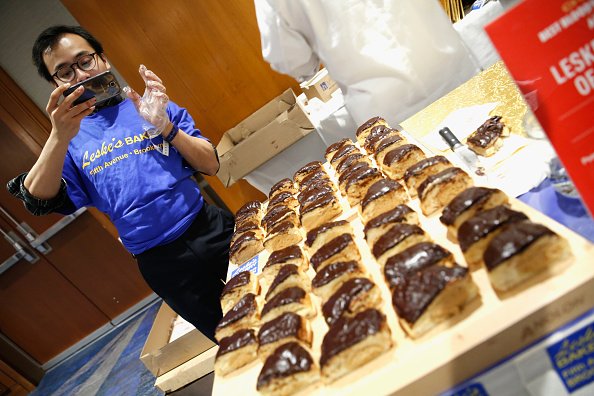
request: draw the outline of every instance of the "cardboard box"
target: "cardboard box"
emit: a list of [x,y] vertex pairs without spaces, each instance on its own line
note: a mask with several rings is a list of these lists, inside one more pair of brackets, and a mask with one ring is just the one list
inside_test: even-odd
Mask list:
[[157,377],[183,364],[215,346],[213,342],[196,329],[194,329],[171,342],[169,342],[172,329],[172,325],[177,315],[166,303],[163,303],[156,316],[153,325],[142,350],[140,358],[147,368],[152,373]]
[[333,80],[331,78],[326,69],[322,69],[311,79],[300,84],[300,86],[308,99],[317,98],[324,102],[329,101],[332,97],[332,93],[338,89],[337,83]]
[[220,161],[220,168],[217,176],[227,188],[250,172],[314,130],[314,126],[297,100],[292,89],[288,89],[244,120],[235,127],[225,132],[217,147]]

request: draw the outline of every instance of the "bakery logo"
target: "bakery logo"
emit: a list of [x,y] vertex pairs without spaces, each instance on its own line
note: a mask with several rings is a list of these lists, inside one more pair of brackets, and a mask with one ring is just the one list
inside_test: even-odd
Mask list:
[[255,256],[234,270],[233,270],[231,274],[231,278],[233,277],[237,274],[244,271],[249,271],[255,274],[258,274],[258,261],[259,256]]
[[594,381],[594,324],[589,324],[560,341],[555,344],[548,347],[547,352],[554,368],[560,377],[566,388],[570,393]]
[[102,142],[100,147],[95,150],[86,150],[83,155],[82,162],[82,169],[95,165],[89,172],[89,175],[93,176],[107,168],[127,159],[132,155],[137,155],[144,154],[151,151],[162,149],[163,144],[162,142],[158,144],[153,143],[146,147],[125,152],[114,157],[109,160],[105,160],[102,164],[97,165],[92,163],[106,157],[108,154],[123,150],[121,149],[128,150],[127,146],[145,141],[153,142],[147,132],[143,133],[127,137],[117,140],[113,137],[109,143],[104,141]]

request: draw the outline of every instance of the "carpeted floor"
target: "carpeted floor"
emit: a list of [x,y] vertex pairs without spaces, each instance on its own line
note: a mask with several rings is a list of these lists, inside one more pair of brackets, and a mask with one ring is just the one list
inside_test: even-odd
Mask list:
[[145,367],[139,358],[142,349],[162,300],[158,300],[136,317],[107,334],[59,364],[46,373],[39,385],[30,395],[34,396],[57,395],[79,395],[83,396],[102,395],[131,395],[154,396],[164,394],[154,387],[155,378]]

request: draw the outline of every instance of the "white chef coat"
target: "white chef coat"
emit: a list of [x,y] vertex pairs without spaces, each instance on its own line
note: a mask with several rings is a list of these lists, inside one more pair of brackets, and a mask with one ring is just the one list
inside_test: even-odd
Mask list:
[[437,0],[255,0],[257,20],[261,35],[262,52],[265,60],[278,72],[290,75],[301,82],[311,78],[318,70],[321,62],[328,70],[330,75],[339,85],[345,97],[345,105],[358,126],[373,116],[382,116],[391,124],[398,124],[466,81],[478,72],[478,67],[460,39]]

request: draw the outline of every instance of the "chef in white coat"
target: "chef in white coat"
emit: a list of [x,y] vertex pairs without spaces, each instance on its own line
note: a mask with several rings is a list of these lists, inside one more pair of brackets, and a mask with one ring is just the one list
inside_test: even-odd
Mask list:
[[319,70],[321,62],[328,70],[330,75],[339,85],[345,97],[345,105],[358,126],[373,116],[382,116],[392,125],[398,124],[469,79],[479,71],[476,63],[466,49],[437,0],[255,0],[257,20],[260,31],[263,57],[278,72],[290,75],[300,82],[308,80]]

